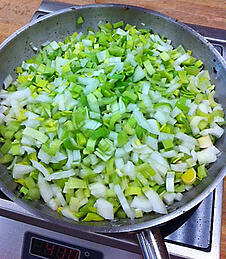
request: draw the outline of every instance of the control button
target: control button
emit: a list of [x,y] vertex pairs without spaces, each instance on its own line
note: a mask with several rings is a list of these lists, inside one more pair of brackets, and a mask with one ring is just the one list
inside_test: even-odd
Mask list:
[[87,251],[86,250],[84,254],[86,257],[90,257],[90,253]]
[[223,55],[223,49],[221,45],[218,45],[214,44],[215,49],[222,55]]

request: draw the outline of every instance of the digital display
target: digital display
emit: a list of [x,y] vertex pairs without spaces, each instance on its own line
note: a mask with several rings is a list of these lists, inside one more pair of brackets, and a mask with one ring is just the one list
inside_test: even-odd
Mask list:
[[30,254],[35,255],[46,258],[55,259],[79,259],[80,257],[80,250],[79,250],[65,246],[58,244],[46,241],[47,240],[44,240],[32,237],[31,241],[30,250]]

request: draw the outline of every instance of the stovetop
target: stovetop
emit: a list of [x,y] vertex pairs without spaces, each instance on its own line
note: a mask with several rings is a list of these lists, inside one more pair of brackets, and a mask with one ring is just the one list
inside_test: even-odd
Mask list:
[[[45,240],[50,240],[62,244],[62,242],[71,248],[74,245],[88,249],[99,251],[104,255],[100,258],[121,259],[129,258],[132,259],[141,259],[140,249],[136,237],[135,233],[106,234],[77,231],[57,225],[45,219],[35,216],[13,202],[5,198],[0,198],[0,235],[1,239],[0,246],[0,258],[3,259],[31,259],[40,257],[29,257],[28,248],[32,238],[38,236]],[[164,226],[160,228],[161,232],[164,237],[165,242],[172,259],[190,258],[193,259],[206,259],[219,258],[220,246],[221,224],[223,181],[198,207],[186,213],[186,215],[168,223]],[[97,259],[95,256],[89,259]]]
[[[7,199],[3,193],[0,193],[0,235],[1,239],[0,246],[0,258],[4,259],[19,258],[41,258],[39,257],[30,257],[28,251],[31,238],[38,234],[42,233],[44,240],[50,238],[67,244],[71,247],[75,244],[81,247],[86,247],[86,250],[80,249],[80,253],[86,258],[91,258],[92,249],[101,251],[105,258],[141,258],[139,247],[135,234],[114,234],[108,235],[93,233],[86,233],[78,231],[74,231],[56,226],[40,218],[35,217],[17,205]],[[160,229],[172,258],[176,259],[181,258],[206,258],[219,258],[220,244],[221,220],[222,205],[223,181],[201,204],[177,219],[160,228]],[[226,53],[226,32],[222,30],[200,26],[189,24],[212,43],[224,58]],[[62,3],[43,1],[38,10],[31,19],[34,20],[46,14],[72,5]],[[7,241],[10,241],[15,246],[13,250]],[[92,258],[99,258],[97,254]]]

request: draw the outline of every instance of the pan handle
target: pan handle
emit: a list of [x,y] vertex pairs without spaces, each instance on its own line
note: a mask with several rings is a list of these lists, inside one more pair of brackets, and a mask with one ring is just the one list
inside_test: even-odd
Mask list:
[[144,259],[168,259],[170,258],[165,244],[161,235],[160,230],[159,228],[154,228],[146,230],[145,230],[139,233],[137,233],[137,237],[139,242],[142,253]]

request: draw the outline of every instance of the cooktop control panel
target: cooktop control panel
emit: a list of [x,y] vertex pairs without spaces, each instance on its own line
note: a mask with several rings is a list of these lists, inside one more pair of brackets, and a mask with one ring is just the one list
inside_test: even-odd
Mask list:
[[103,255],[101,252],[83,247],[77,246],[73,244],[69,244],[61,241],[46,237],[30,232],[26,232],[24,238],[24,242],[23,246],[22,259],[34,259],[38,258],[59,259],[102,259]]

